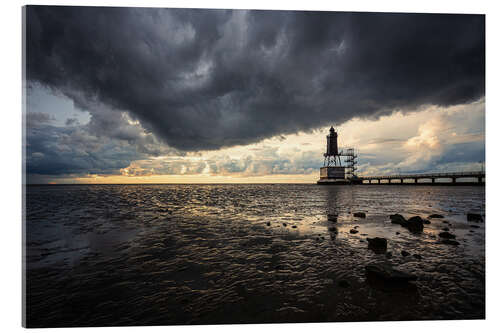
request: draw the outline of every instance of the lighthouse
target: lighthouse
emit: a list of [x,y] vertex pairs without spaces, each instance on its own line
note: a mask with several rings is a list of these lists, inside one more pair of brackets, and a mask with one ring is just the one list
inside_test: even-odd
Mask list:
[[[332,126],[329,131],[329,133],[326,137],[327,144],[326,147],[326,153],[323,154],[324,158],[323,167],[320,168],[320,178],[316,184],[351,184],[358,183],[357,178],[355,174],[357,161],[357,156],[355,153],[353,148],[348,148],[344,150],[339,150],[338,139],[338,134]],[[344,165],[341,157],[346,157]]]

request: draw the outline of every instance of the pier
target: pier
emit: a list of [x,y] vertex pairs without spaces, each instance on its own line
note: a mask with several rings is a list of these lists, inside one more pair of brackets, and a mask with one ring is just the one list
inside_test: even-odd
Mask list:
[[[392,185],[400,184],[409,185],[419,185],[417,184],[426,185],[484,185],[485,181],[485,171],[473,171],[471,172],[454,172],[434,173],[412,174],[399,174],[393,175],[371,176],[359,176],[358,178],[363,185],[375,184]],[[460,179],[469,179],[474,181],[456,181]]]

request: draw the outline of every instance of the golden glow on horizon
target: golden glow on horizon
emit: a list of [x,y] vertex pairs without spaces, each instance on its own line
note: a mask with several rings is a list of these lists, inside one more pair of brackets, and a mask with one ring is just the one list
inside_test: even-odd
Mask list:
[[106,176],[94,175],[89,175],[89,177],[78,177],[59,181],[54,183],[68,183],[107,184],[135,184],[139,183],[150,184],[191,184],[230,183],[312,183],[316,182],[319,176],[319,169],[318,172],[304,175],[305,174],[295,175],[291,174],[283,175],[275,175],[248,177],[244,176],[228,176],[206,175],[161,175],[139,176],[129,177],[131,176],[115,175]]

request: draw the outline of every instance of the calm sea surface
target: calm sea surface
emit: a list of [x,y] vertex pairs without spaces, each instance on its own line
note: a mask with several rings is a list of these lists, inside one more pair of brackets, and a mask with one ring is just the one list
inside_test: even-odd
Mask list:
[[[485,223],[466,222],[466,212],[485,213],[485,187],[397,186],[274,185],[128,185],[28,186],[26,192],[26,322],[30,327],[240,323],[329,321],[447,319],[485,318]],[[418,277],[414,288],[407,290],[383,290],[369,286],[364,275],[366,264],[387,264]],[[389,215],[397,212],[408,218],[417,214],[424,218],[433,213],[444,215],[442,219],[432,219],[421,234],[412,234],[408,230],[390,222]],[[386,237],[391,257],[368,250],[366,237]],[[447,226],[461,245],[456,246],[440,243],[438,235]],[[328,222],[327,214],[338,214],[338,223]],[[353,217],[354,212],[366,212],[366,219]],[[410,256],[402,257],[401,250],[409,252]],[[356,226],[358,234],[349,233]]]

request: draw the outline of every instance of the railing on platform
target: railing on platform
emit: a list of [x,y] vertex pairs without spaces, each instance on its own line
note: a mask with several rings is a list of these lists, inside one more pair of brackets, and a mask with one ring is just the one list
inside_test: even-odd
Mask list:
[[485,177],[485,172],[479,171],[475,171],[471,172],[459,172],[437,173],[410,174],[385,175],[373,176],[359,176],[359,179],[364,180],[390,179],[400,179],[433,178],[472,178]]

